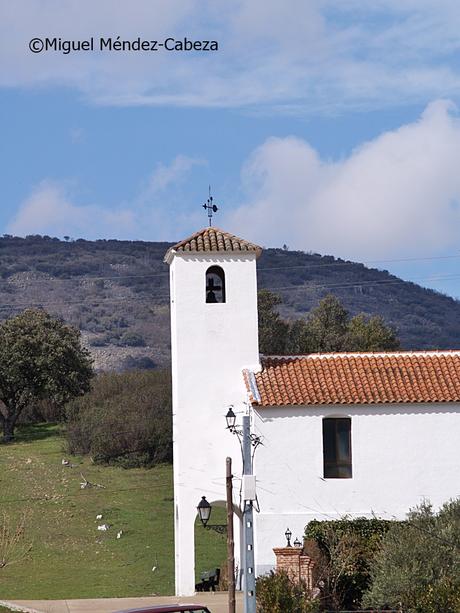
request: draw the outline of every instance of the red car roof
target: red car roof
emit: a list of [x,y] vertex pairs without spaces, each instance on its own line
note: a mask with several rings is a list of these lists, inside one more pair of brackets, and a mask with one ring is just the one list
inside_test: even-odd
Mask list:
[[171,613],[188,612],[203,611],[209,613],[211,613],[208,608],[204,605],[196,604],[178,604],[174,605],[154,605],[145,607],[126,610],[118,611],[114,613]]

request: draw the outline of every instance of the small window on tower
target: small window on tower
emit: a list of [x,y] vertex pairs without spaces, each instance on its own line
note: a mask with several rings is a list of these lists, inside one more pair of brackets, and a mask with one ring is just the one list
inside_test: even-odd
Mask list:
[[218,266],[211,266],[206,272],[206,303],[225,303],[225,275],[223,269]]

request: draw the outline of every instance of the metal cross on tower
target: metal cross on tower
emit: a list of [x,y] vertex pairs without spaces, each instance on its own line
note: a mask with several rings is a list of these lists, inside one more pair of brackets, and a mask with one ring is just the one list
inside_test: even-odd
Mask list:
[[214,212],[215,214],[218,210],[218,207],[214,204],[213,203],[213,198],[211,194],[211,186],[209,186],[209,196],[206,203],[201,206],[207,211],[207,212],[210,228],[212,225],[212,218]]

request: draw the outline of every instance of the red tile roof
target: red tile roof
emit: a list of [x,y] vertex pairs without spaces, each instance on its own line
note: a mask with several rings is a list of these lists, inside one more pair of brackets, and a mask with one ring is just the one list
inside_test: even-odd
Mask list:
[[176,244],[167,251],[165,258],[166,261],[173,251],[183,252],[256,252],[257,257],[261,254],[262,248],[252,243],[214,227],[207,227],[194,234],[190,237]]
[[363,353],[333,354],[313,354],[305,356],[262,358],[262,370],[256,373],[245,371],[245,380],[254,405],[262,406],[360,404],[460,402],[460,351],[426,352]]

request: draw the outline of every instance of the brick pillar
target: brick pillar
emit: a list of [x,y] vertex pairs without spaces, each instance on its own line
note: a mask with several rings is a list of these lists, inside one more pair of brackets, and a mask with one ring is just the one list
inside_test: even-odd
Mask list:
[[309,556],[302,554],[300,557],[300,575],[301,579],[305,582],[306,586],[309,591],[312,591],[313,587],[313,570],[314,562]]
[[304,554],[301,547],[286,547],[282,548],[273,548],[276,558],[276,571],[285,571],[293,582],[298,583],[304,581],[308,589],[312,591],[313,585],[313,580],[312,573],[314,562],[309,556]]

